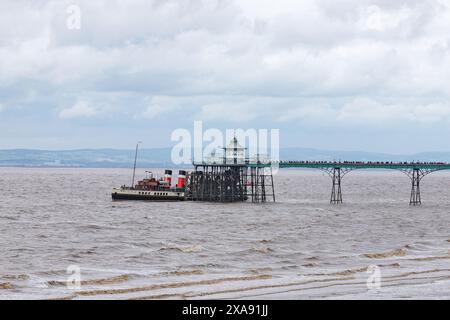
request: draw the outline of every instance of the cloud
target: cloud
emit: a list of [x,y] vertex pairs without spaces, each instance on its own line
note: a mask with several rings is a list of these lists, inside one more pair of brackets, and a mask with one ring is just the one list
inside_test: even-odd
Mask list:
[[[254,1],[233,2],[215,1],[208,2],[148,1],[135,1],[129,2],[79,2],[83,22],[80,30],[68,30],[65,26],[66,13],[64,4],[56,1],[43,1],[45,5],[28,7],[24,13],[19,13],[20,5],[11,3],[11,7],[21,19],[20,39],[6,28],[2,32],[4,44],[0,50],[1,80],[10,85],[28,79],[53,87],[58,86],[81,92],[89,90],[146,92],[155,95],[221,95],[225,93],[253,96],[306,95],[375,94],[380,91],[390,93],[433,91],[449,95],[448,85],[440,81],[428,81],[433,78],[440,79],[445,76],[441,66],[449,64],[448,41],[444,29],[450,27],[448,9],[435,1],[413,1],[400,5],[392,5],[385,1],[347,1],[334,5],[323,1],[285,1],[285,5],[266,2],[262,5]],[[42,21],[32,26],[36,15],[42,16]],[[418,60],[424,66],[419,69],[413,68]],[[415,81],[408,81],[412,72]],[[440,62],[436,60],[436,53],[441,56]]]
[[[435,128],[445,132],[447,126],[450,85],[447,80],[450,67],[450,12],[448,3],[441,0],[390,1],[386,0],[299,0],[238,0],[185,1],[167,0],[94,1],[80,0],[76,2],[81,10],[81,30],[71,30],[66,27],[67,7],[71,2],[48,0],[33,2],[6,0],[0,2],[0,102],[10,109],[24,110],[11,120],[18,127],[25,117],[52,120],[60,106],[72,106],[57,113],[61,119],[75,118],[95,120],[100,115],[108,116],[112,124],[101,126],[109,138],[120,128],[144,128],[145,120],[170,119],[170,127],[188,126],[195,119],[241,126],[278,126],[293,134],[283,136],[295,144],[297,139],[294,133],[304,127],[310,128],[309,134],[320,136],[325,125],[337,131],[363,123],[358,130],[362,133],[371,128],[397,127],[402,134],[428,134],[411,129],[410,124],[435,124]],[[356,135],[348,141],[354,141],[356,149],[361,144]],[[53,137],[59,135],[52,131],[46,138]]]
[[197,113],[196,118],[206,120],[225,121],[229,122],[230,121],[238,123],[256,120],[266,113],[262,108],[255,103],[254,99],[241,99],[241,101],[235,101],[238,99],[227,99],[224,97],[221,102],[211,102],[201,106],[201,110]]
[[142,117],[148,119],[155,119],[164,114],[170,113],[170,112],[175,109],[172,107],[167,107],[159,105],[151,105],[146,108],[146,110],[142,113]]
[[375,125],[380,126],[395,125],[399,122],[417,124],[427,124],[432,125],[440,122],[446,124],[450,122],[450,103],[434,103],[412,104],[395,104],[385,103],[362,97],[359,97],[344,105],[337,113],[336,119],[342,123],[357,124],[362,126]]
[[178,118],[175,113],[177,112],[184,115],[187,113],[185,109],[189,106],[192,105],[193,101],[197,101],[196,97],[182,97],[160,96],[157,95],[144,98],[146,106],[143,112],[139,113],[135,115],[135,119],[158,119],[165,116],[170,116],[176,119]]
[[98,112],[94,107],[90,106],[87,102],[83,101],[77,101],[74,105],[66,109],[61,110],[58,116],[62,119],[83,118],[89,118],[95,116]]

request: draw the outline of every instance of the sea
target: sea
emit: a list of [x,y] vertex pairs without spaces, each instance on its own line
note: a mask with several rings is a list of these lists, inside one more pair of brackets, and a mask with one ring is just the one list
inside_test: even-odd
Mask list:
[[[295,300],[330,299],[450,299],[450,172],[435,172],[421,180],[422,206],[409,206],[411,181],[405,174],[395,171],[353,171],[343,178],[343,205],[330,205],[331,179],[326,173],[313,170],[280,170],[275,176],[276,203],[232,203],[111,201],[111,188],[131,183],[132,173],[127,169],[41,168],[0,168],[0,299],[189,299],[284,299]],[[137,178],[144,177],[145,169],[138,169]],[[162,175],[163,169],[152,169]]]

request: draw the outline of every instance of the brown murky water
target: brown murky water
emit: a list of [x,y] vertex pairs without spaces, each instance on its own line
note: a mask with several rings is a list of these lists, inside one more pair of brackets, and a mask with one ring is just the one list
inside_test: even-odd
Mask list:
[[[193,299],[227,298],[248,299],[310,299],[325,298],[329,299],[450,298],[450,173],[436,173],[425,178],[422,184],[423,207],[408,207],[410,182],[403,173],[384,171],[355,171],[345,177],[343,189],[345,205],[329,206],[330,178],[317,171],[284,170],[275,177],[278,203],[261,205],[242,204],[111,202],[110,188],[130,183],[130,171],[119,169],[40,169],[0,168],[0,299],[60,298],[69,299]],[[70,284],[72,268],[79,268],[81,276],[80,288],[66,287]],[[367,285],[367,279],[380,275],[380,288]]]

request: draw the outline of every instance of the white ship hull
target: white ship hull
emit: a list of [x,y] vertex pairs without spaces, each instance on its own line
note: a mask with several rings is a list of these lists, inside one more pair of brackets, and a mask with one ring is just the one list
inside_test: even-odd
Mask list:
[[157,190],[153,191],[118,188],[114,188],[112,192],[112,200],[132,200],[155,201],[182,201],[186,200],[185,197],[185,192],[180,190]]

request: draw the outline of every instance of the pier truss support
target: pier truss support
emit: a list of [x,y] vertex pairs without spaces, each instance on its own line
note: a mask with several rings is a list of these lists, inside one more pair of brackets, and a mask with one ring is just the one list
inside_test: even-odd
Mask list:
[[321,170],[325,172],[331,177],[332,181],[332,188],[331,193],[330,204],[341,204],[343,203],[342,194],[342,180],[345,175],[351,171],[353,170],[349,168],[335,167],[333,168],[321,168]]
[[403,169],[399,171],[401,171],[407,175],[411,180],[411,184],[410,205],[413,206],[417,206],[421,205],[421,198],[420,183],[423,178],[429,174],[439,170],[435,169],[426,169],[415,168],[411,169]]
[[412,184],[410,200],[410,205],[416,206],[421,204],[420,184],[421,179],[420,175],[420,171],[419,169],[415,169],[413,170],[412,179],[411,177]]
[[246,193],[247,169],[245,166],[227,166],[206,165],[202,166],[198,166],[194,172],[192,172],[189,178],[188,191],[188,199],[196,201],[221,202],[234,202],[245,201],[247,197]]
[[255,203],[262,203],[273,200],[275,203],[275,196],[273,176],[271,167],[266,168],[261,166],[235,165],[205,164],[195,165],[195,170],[189,176],[187,187],[187,196],[188,200],[196,201],[219,202],[243,202],[250,199]]
[[271,167],[251,167],[250,172],[250,188],[248,194],[251,198],[253,203],[264,203],[269,200],[275,202],[275,193],[273,175]]

